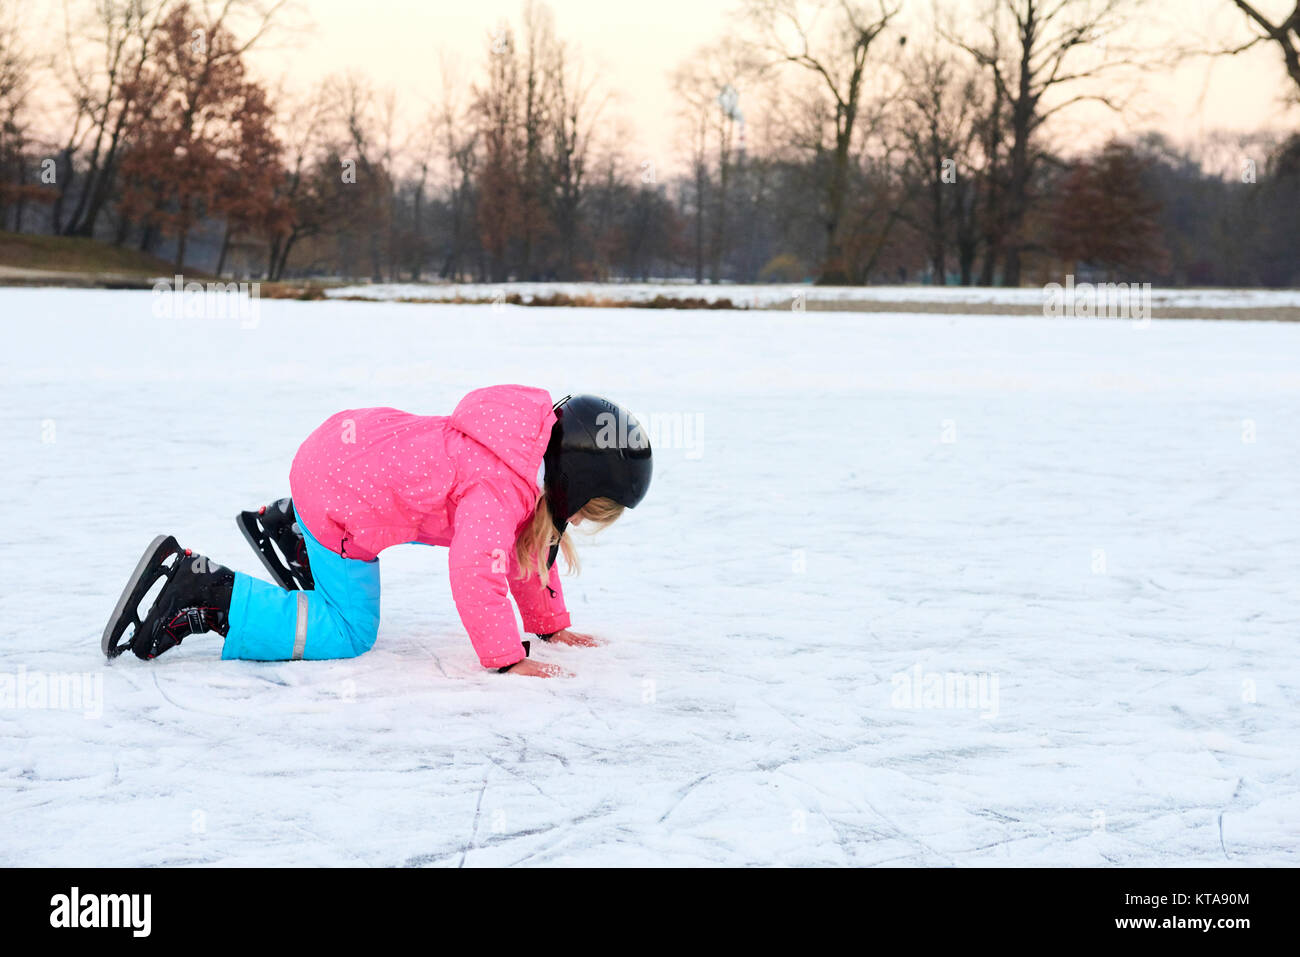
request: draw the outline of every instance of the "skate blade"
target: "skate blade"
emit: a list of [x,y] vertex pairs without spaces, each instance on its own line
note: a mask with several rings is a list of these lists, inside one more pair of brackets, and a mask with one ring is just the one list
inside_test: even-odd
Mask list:
[[[159,535],[149,545],[134,569],[104,630],[100,647],[108,659],[114,659],[130,648],[132,639],[140,632],[144,622],[139,615],[139,603],[158,581],[169,577],[177,566],[183,551],[173,536]],[[131,636],[123,640],[129,626],[134,626]],[[176,560],[167,565],[167,559],[174,556]]]
[[289,569],[272,558],[273,553],[267,554],[272,547],[269,536],[258,522],[258,513],[244,510],[236,518],[237,526],[272,578],[282,589],[289,591],[300,590]]

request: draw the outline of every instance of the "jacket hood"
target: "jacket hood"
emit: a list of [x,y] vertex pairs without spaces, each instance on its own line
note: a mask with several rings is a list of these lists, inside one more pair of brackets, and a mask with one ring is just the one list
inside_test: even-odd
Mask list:
[[550,394],[542,389],[519,385],[498,385],[475,390],[461,400],[450,417],[451,426],[486,447],[531,487],[536,485],[538,473],[556,419]]

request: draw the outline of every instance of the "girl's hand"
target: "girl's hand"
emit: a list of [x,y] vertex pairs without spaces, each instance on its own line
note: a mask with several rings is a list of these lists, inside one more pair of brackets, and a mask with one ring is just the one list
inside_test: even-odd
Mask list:
[[594,636],[587,634],[574,632],[565,629],[555,633],[547,642],[552,643],[583,647],[599,647],[603,642]]
[[573,674],[557,665],[525,658],[518,662],[507,671],[506,675],[522,675],[546,678],[553,677],[573,677]]

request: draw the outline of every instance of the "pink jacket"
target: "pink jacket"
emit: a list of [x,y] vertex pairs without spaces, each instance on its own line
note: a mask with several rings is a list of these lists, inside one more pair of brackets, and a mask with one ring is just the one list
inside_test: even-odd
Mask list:
[[544,390],[516,385],[501,385],[475,390],[462,399],[451,416],[419,416],[388,408],[347,410],[334,415],[313,432],[300,447],[291,468],[290,483],[296,513],[322,545],[349,559],[372,560],[385,548],[407,542],[449,546],[450,585],[455,604],[483,667],[502,667],[524,658],[524,651],[506,590],[513,593],[527,632],[549,633],[569,626],[558,574],[551,573],[549,589],[535,575],[524,582],[515,559],[515,539],[531,518],[541,490],[537,478],[555,417],[550,396]]

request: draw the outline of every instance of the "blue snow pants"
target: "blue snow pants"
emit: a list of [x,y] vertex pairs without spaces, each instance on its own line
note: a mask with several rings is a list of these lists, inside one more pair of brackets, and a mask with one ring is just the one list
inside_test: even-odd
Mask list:
[[380,617],[380,573],[378,559],[367,561],[344,558],[321,545],[300,520],[315,588],[310,591],[286,591],[276,585],[236,572],[229,617],[230,624],[221,658],[270,661],[306,659],[313,660],[355,657],[370,649],[376,641]]

